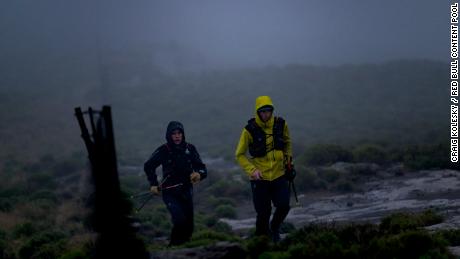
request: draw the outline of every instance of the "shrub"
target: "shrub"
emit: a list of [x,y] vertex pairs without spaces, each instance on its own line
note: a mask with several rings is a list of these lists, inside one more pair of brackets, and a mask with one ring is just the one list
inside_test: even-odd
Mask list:
[[212,230],[217,232],[222,233],[232,234],[232,230],[231,226],[226,223],[219,221],[212,227]]
[[217,218],[213,216],[207,216],[209,217],[205,217],[203,221],[204,221],[204,224],[208,227],[212,227],[216,225],[218,221],[218,218]]
[[11,200],[12,199],[4,198],[0,198],[0,211],[4,212],[8,212],[12,210],[13,206],[13,204]]
[[31,194],[32,195],[28,198],[32,201],[35,200],[39,200],[41,199],[50,201],[54,203],[57,203],[58,200],[56,196],[52,191],[45,190],[41,190]]
[[295,179],[295,183],[297,188],[302,191],[325,189],[327,185],[325,181],[319,178],[316,172],[312,170],[305,167],[301,167],[297,169],[297,175]]
[[381,147],[376,145],[370,144],[364,144],[366,145],[361,145],[353,149],[353,153],[354,161],[358,162],[375,163],[380,164],[384,164],[388,162],[388,156],[385,150]]
[[82,250],[76,249],[77,250],[73,250],[65,252],[59,259],[85,259],[90,258],[90,257],[87,252],[86,252]]
[[243,197],[247,198],[250,194],[250,189],[249,184],[245,185],[243,185],[239,182],[232,180],[225,179],[220,179],[220,180],[214,183],[209,187],[207,188],[207,192],[212,194],[213,196],[218,197],[229,197],[234,198]]
[[60,161],[54,164],[53,168],[52,166],[52,171],[54,175],[58,176],[62,176],[71,174],[83,168],[84,168],[83,164],[79,163],[79,161],[66,159],[68,160],[66,160]]
[[236,211],[234,207],[230,205],[224,204],[225,205],[220,205],[216,207],[215,212],[216,216],[222,218],[236,218]]
[[437,214],[436,214],[434,210],[428,209],[430,210],[426,210],[420,214],[417,214],[418,217],[422,226],[428,226],[441,223],[443,222],[443,218],[441,215]]
[[323,179],[327,182],[329,183],[333,183],[337,181],[340,177],[341,176],[340,172],[337,171],[333,169],[327,168],[325,169],[319,169],[317,170],[319,177]]
[[193,234],[191,240],[182,246],[189,247],[195,247],[199,246],[208,245],[219,241],[223,241],[240,242],[240,238],[224,233],[222,233],[210,230],[203,230],[197,232]]
[[442,238],[448,242],[450,246],[460,246],[460,230],[458,229],[452,229],[448,230],[442,230],[435,234]]
[[258,258],[263,252],[272,250],[272,247],[271,247],[269,238],[266,236],[256,236],[246,241],[245,246],[247,251],[248,251],[251,258]]
[[307,149],[307,151],[302,155],[301,159],[308,165],[314,166],[321,165],[325,165],[330,164],[341,161],[344,162],[348,162],[352,161],[353,157],[352,153],[345,149],[340,146],[331,144],[317,144]]
[[138,214],[139,220],[143,223],[142,226],[143,226],[142,231],[148,231],[149,234],[152,234],[157,237],[162,236],[169,234],[171,227],[170,216],[165,205],[163,204],[154,206],[153,208],[146,208]]
[[221,221],[215,216],[214,215],[206,216],[200,213],[196,215],[196,225],[204,224],[202,229],[212,228],[211,229],[217,232],[225,233],[229,234],[232,233],[232,229],[228,224]]
[[264,252],[261,254],[260,254],[258,258],[261,259],[287,259],[291,258],[288,252],[282,251],[277,251],[273,252],[272,251],[268,252]]
[[414,230],[418,228],[435,224],[442,222],[442,217],[438,215],[431,210],[427,210],[422,213],[418,214],[404,213],[396,213],[382,219],[379,227],[380,227],[381,232],[386,233],[395,234],[400,233],[404,231],[410,230]]
[[30,222],[24,222],[26,223],[22,223],[15,226],[13,230],[13,236],[16,238],[24,237],[28,237],[31,236],[37,232],[37,227]]
[[35,173],[29,177],[28,180],[28,187],[29,191],[31,191],[43,189],[54,189],[58,186],[55,180],[55,177],[48,173]]
[[4,258],[6,253],[7,247],[7,241],[6,232],[0,229],[0,258]]
[[40,233],[33,236],[19,249],[19,258],[57,258],[63,252],[65,247],[64,234],[60,232],[48,231],[49,232]]
[[444,144],[439,144],[435,145],[417,145],[406,148],[404,152],[403,161],[404,165],[411,169],[416,170],[438,168],[448,168],[457,169],[453,163],[450,163],[449,157],[449,146]]
[[425,231],[417,230],[409,230],[396,235],[376,237],[370,242],[369,249],[372,253],[372,257],[383,258],[434,258],[448,258],[449,253],[446,248],[446,244],[444,240],[431,235]]
[[226,197],[216,198],[215,196],[211,196],[210,198],[209,196],[208,202],[207,202],[210,206],[215,207],[219,205],[225,205],[236,206],[236,202],[234,199]]
[[[432,235],[422,228],[418,229],[414,227],[418,224],[423,225],[434,221],[430,211],[419,214],[411,214],[410,217],[418,219],[417,224],[412,223],[405,226],[401,226],[397,229],[393,228],[391,232],[383,228],[390,225],[383,222],[378,226],[371,224],[346,225],[324,224],[312,224],[295,231],[287,236],[279,245],[272,248],[267,252],[278,251],[283,252],[288,251],[288,258],[415,258],[452,258],[446,248],[447,242],[443,235]],[[392,220],[401,219],[401,214],[388,216],[386,220]],[[446,233],[453,241],[457,240],[457,233]],[[265,253],[264,256],[274,255],[283,257],[284,253]]]

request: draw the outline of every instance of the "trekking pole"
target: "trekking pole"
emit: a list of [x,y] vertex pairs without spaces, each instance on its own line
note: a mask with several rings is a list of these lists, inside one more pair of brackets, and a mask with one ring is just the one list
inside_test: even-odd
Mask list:
[[293,181],[290,181],[290,184],[294,193],[294,195],[296,202],[296,206],[300,206],[300,205],[297,194],[295,186]]
[[[152,199],[154,195],[152,195],[154,194],[150,191],[146,192],[143,192],[136,195],[132,195],[131,197],[132,199],[134,198],[148,196],[142,203],[135,211],[137,213]],[[162,190],[171,188],[179,186],[179,185],[176,185],[165,188],[160,188],[169,177],[171,175],[167,175],[161,182],[159,185],[159,189]],[[183,184],[179,184],[181,185]]]
[[[289,191],[290,191],[292,187],[292,191],[293,190],[296,203],[296,206],[300,206],[300,205],[297,194],[296,189],[295,187],[293,178],[291,179],[289,179]],[[292,163],[292,157],[289,157],[285,156],[286,165],[286,169],[287,171],[292,173],[294,170],[294,174],[295,176],[295,172]]]
[[163,190],[175,188],[183,185],[183,183],[178,183],[180,184],[177,184],[170,186],[163,187],[159,190]]
[[136,194],[130,196],[131,199],[137,198],[141,197],[146,196],[149,194],[151,194],[151,192],[149,191],[145,192],[143,192]]
[[142,203],[135,211],[137,213],[139,213],[142,208],[152,199],[154,195],[151,193],[150,192],[150,196],[147,197]]
[[[136,213],[139,213],[142,208],[154,197],[153,193],[151,193],[150,191],[138,195],[138,197],[140,197],[144,196],[149,195],[136,210]],[[163,190],[175,188],[183,185],[183,183],[179,183],[174,185],[161,188],[160,187],[160,191]],[[132,197],[134,197],[133,195]]]

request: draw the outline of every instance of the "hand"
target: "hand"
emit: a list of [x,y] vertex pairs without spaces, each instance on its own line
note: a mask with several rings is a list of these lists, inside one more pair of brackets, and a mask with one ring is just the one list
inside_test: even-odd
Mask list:
[[194,172],[190,175],[190,179],[193,184],[195,184],[199,182],[201,178],[200,174],[198,172]]
[[262,174],[260,170],[258,169],[257,169],[254,171],[253,172],[250,177],[251,180],[262,180]]
[[150,192],[155,195],[159,195],[160,194],[160,190],[158,186],[151,186],[150,188]]

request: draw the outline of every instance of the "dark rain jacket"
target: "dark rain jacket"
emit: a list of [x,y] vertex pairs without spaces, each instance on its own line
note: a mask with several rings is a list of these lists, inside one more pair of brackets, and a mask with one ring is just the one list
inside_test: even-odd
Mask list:
[[[162,164],[163,178],[167,180],[159,187],[163,188],[177,184],[183,184],[186,186],[192,185],[190,181],[190,174],[193,172],[199,172],[202,181],[207,175],[207,170],[205,165],[202,161],[198,152],[194,145],[186,142],[185,139],[184,129],[181,123],[173,121],[169,123],[166,133],[166,138],[167,142],[156,149],[150,157],[144,164],[144,170],[151,186],[159,186],[159,184],[156,173],[156,168]],[[174,130],[180,130],[183,135],[183,139],[182,143],[178,145],[174,144],[171,138],[171,135]]]

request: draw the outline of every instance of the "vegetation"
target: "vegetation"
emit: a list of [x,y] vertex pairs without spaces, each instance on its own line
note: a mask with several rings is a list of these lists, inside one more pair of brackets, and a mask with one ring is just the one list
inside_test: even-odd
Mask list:
[[324,165],[331,164],[337,161],[347,162],[351,162],[353,158],[352,153],[342,147],[338,145],[328,144],[321,145],[317,144],[307,149],[303,155],[303,160],[309,165],[315,166],[316,165]]
[[[94,239],[93,233],[85,227],[88,223],[86,204],[88,198],[87,159],[72,112],[73,107],[91,105],[97,107],[103,102],[112,104],[119,165],[140,166],[156,146],[164,141],[165,125],[173,118],[185,122],[187,139],[196,145],[203,157],[221,157],[232,161],[235,144],[246,120],[253,115],[253,101],[258,94],[273,95],[276,111],[288,121],[294,144],[298,191],[324,190],[346,192],[359,190],[359,182],[376,176],[377,172],[356,164],[372,163],[383,167],[402,162],[406,171],[436,168],[454,168],[448,161],[449,144],[442,141],[448,134],[448,120],[442,116],[448,96],[438,85],[448,85],[445,76],[448,66],[444,63],[428,61],[396,61],[377,65],[351,65],[336,67],[296,65],[227,71],[212,71],[201,74],[166,75],[156,72],[133,85],[127,83],[135,76],[108,65],[108,73],[119,78],[109,83],[110,92],[94,86],[100,82],[89,70],[77,75],[76,71],[58,69],[60,75],[50,79],[34,75],[26,76],[12,73],[11,78],[25,78],[21,81],[3,79],[0,91],[0,139],[3,145],[0,154],[0,258],[85,258],[91,255]],[[340,255],[352,257],[362,254],[377,258],[403,255],[414,242],[425,244],[420,256],[448,256],[444,245],[460,243],[459,231],[426,232],[420,227],[441,220],[427,213],[422,216],[399,214],[383,220],[379,226],[310,226],[296,231],[287,226],[285,232],[293,231],[282,245],[275,246],[262,237],[241,241],[219,217],[235,218],[239,216],[237,208],[241,200],[250,200],[250,186],[241,170],[218,168],[196,190],[196,231],[188,248],[220,240],[244,243],[251,255],[272,258],[310,254],[321,257]],[[168,211],[160,199],[154,198],[143,210],[133,216],[133,220],[141,222],[139,235],[151,249],[161,249],[171,227]],[[147,183],[142,172],[122,173],[119,178],[126,195],[146,191]],[[332,166],[337,162],[354,163],[347,174]],[[43,67],[51,75],[54,69]],[[82,68],[80,58],[74,60]],[[415,114],[412,107],[419,107]]]
[[308,147],[302,152],[297,161],[301,165],[310,167],[330,165],[337,162],[373,163],[384,166],[399,162],[404,164],[404,166],[411,170],[449,168],[455,169],[455,165],[449,162],[449,149],[446,142],[435,142],[428,144],[415,144],[402,146],[386,143],[382,144],[374,143],[366,143],[357,145],[353,147],[327,144],[318,144]]
[[256,239],[248,241],[248,250],[253,258],[299,258],[454,258],[447,249],[446,245],[453,245],[457,242],[458,232],[452,232],[430,233],[422,227],[439,222],[440,217],[430,210],[420,214],[408,214],[400,213],[384,218],[379,225],[367,224],[347,224],[343,225],[333,224],[319,224],[306,226],[292,233],[278,245],[274,245],[266,240]]
[[[82,144],[72,115],[74,106],[99,106],[107,103],[112,104],[119,162],[123,164],[140,164],[152,151],[153,147],[164,141],[164,133],[167,122],[173,118],[184,122],[188,139],[197,146],[198,150],[212,156],[232,158],[236,140],[247,119],[252,116],[255,96],[264,93],[272,96],[277,108],[275,112],[286,118],[295,143],[302,152],[304,148],[320,143],[331,143],[344,146],[362,141],[389,142],[402,146],[425,143],[430,144],[438,142],[448,136],[448,120],[444,104],[449,102],[448,95],[439,85],[448,85],[448,80],[445,76],[449,68],[447,63],[424,60],[393,61],[375,65],[370,64],[329,67],[302,65],[221,71],[210,71],[200,74],[169,75],[154,71],[141,76],[133,70],[126,70],[114,64],[107,64],[108,77],[118,79],[109,81],[101,88],[100,78],[89,70],[94,66],[87,66],[81,58],[77,57],[67,66],[57,65],[48,72],[59,71],[59,77],[42,77],[42,72],[35,75],[20,75],[13,71],[10,79],[2,81],[0,111],[2,122],[0,139],[5,139],[0,155],[1,161],[9,161],[8,157],[28,161],[34,160],[44,154],[52,154],[54,160],[60,161],[62,157],[82,150]],[[143,78],[135,83],[130,83],[133,77]],[[46,64],[56,64],[54,59]],[[68,69],[75,64],[75,70]]]

